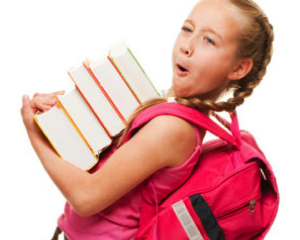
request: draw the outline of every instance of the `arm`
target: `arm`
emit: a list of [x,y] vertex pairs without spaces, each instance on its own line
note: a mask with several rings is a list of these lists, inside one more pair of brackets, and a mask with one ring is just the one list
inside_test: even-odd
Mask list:
[[89,174],[59,158],[40,131],[31,131],[36,123],[27,116],[33,115],[29,99],[23,98],[22,114],[24,123],[27,129],[28,135],[34,149],[47,172],[62,193],[77,213],[83,216],[87,216],[98,212],[104,209],[116,201],[131,190],[156,171],[164,167],[173,167],[181,165],[193,152],[196,144],[196,136],[193,126],[181,119],[170,116],[163,116],[155,118],[138,131],[131,139],[117,150],[104,165],[101,169],[94,174]]

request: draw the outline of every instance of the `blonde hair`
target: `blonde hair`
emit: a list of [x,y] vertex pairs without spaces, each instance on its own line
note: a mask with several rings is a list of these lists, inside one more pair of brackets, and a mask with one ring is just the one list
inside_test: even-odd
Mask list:
[[[172,96],[175,96],[176,101],[180,104],[197,109],[206,114],[210,111],[224,111],[231,112],[235,110],[237,106],[241,105],[246,97],[249,97],[252,93],[254,88],[260,83],[266,72],[266,69],[271,60],[273,49],[273,41],[274,37],[273,28],[265,14],[257,4],[251,0],[227,0],[228,3],[239,12],[240,19],[236,19],[240,22],[240,31],[238,52],[236,53],[238,58],[251,58],[253,62],[253,66],[250,72],[246,76],[239,80],[231,81],[222,89],[217,89],[207,94],[196,97],[190,97],[188,98],[176,96],[172,88],[170,91]],[[167,102],[166,98],[156,98],[145,102],[139,106],[130,118],[121,138],[120,139],[119,144],[121,144],[131,125],[136,116],[142,111],[150,107],[160,103]],[[226,101],[216,102],[216,97],[218,98],[222,92],[226,92],[228,91],[232,91],[233,96]]]

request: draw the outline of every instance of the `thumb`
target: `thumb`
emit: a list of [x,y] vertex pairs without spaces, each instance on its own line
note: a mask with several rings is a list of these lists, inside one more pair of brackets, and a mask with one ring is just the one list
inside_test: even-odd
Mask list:
[[32,110],[30,106],[30,99],[28,95],[23,95],[22,99],[22,103],[21,114],[24,120],[24,118],[30,118],[33,114]]
[[40,131],[37,125],[34,120],[33,115],[34,117],[34,113],[30,105],[31,105],[31,101],[28,95],[23,95],[22,100],[22,107],[20,111],[24,125],[28,133],[33,131],[36,132]]
[[30,106],[30,99],[28,95],[23,95],[22,98],[22,108],[26,107],[25,108],[31,107]]

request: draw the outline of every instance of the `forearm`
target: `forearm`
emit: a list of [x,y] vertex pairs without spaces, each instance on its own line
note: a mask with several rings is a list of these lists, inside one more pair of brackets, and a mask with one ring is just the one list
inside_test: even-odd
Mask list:
[[50,177],[68,201],[73,207],[76,211],[80,211],[81,202],[85,201],[86,195],[85,191],[89,189],[89,186],[87,186],[91,176],[90,174],[76,167],[64,160],[59,157],[47,140],[43,135],[35,132],[29,132],[28,135],[32,145],[43,166]]

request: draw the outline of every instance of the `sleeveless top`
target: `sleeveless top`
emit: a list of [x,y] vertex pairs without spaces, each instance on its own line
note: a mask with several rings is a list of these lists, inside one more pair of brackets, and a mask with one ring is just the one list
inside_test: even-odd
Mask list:
[[[64,212],[58,220],[58,225],[65,234],[69,240],[94,240],[98,239],[105,240],[125,240],[135,239],[135,236],[138,230],[140,217],[140,209],[142,201],[142,195],[143,191],[153,192],[151,200],[155,206],[162,202],[164,198],[181,185],[187,180],[198,160],[201,150],[201,143],[199,131],[194,125],[197,139],[197,144],[193,153],[183,164],[177,167],[167,168],[161,169],[148,178],[144,182],[107,208],[99,213],[86,217],[82,217],[77,214],[67,202],[65,206]],[[112,148],[112,150],[102,156],[96,168],[93,172],[97,171],[105,162],[118,148]]]

